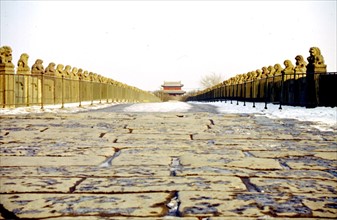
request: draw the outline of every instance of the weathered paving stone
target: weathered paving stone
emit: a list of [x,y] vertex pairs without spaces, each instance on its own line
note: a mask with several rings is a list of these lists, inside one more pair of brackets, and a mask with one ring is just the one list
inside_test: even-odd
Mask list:
[[76,166],[85,165],[92,165],[94,166],[100,164],[103,160],[107,159],[105,157],[101,156],[88,156],[66,157],[68,156],[62,157],[46,157],[48,156],[42,157],[11,157],[3,156],[5,157],[1,157],[1,165],[4,166],[39,166],[42,164],[46,166],[68,165]]
[[56,178],[52,177],[46,178],[48,177],[39,178],[9,177],[0,177],[1,188],[0,189],[0,193],[14,193],[37,192],[43,192],[48,193],[52,192],[57,193],[67,193],[72,186],[74,186],[77,181],[82,180],[79,178]]
[[259,170],[269,170],[282,169],[282,168],[278,161],[274,159],[259,158],[251,157],[242,158],[242,159],[231,161],[225,166],[243,168],[247,168]]
[[18,167],[3,167],[0,171],[1,176],[12,177],[24,176],[37,177],[41,176],[46,177],[84,177],[126,177],[149,176],[163,176],[167,177],[169,172],[167,166],[161,166],[157,165],[153,166],[115,166],[111,169],[107,168],[102,168],[98,166],[66,166],[50,166],[24,167],[26,166]]
[[86,215],[111,217],[116,216],[134,216],[138,217],[145,216],[161,216],[164,209],[161,205],[169,193],[158,193],[142,194],[144,193],[106,195],[102,194],[83,194],[79,195],[73,194],[36,194],[26,193],[28,194],[8,195],[0,195],[0,199],[5,207],[13,212],[17,216],[21,218],[40,218],[64,216],[86,216]]
[[263,214],[256,205],[256,201],[252,199],[236,199],[236,194],[231,194],[220,192],[222,191],[202,192],[189,191],[187,192],[180,192],[180,198],[182,201],[180,208],[182,216],[231,216],[252,217],[256,217],[263,216]]
[[268,158],[274,158],[293,157],[303,157],[307,156],[312,157],[316,157],[322,159],[331,160],[335,160],[337,155],[336,156],[336,151],[327,151],[327,149],[321,149],[325,151],[320,152],[316,152],[319,150],[317,148],[317,151],[298,151],[293,150],[289,151],[267,151],[269,150],[262,151],[258,151],[252,150],[250,151],[253,155],[257,157]]
[[[283,160],[293,169],[301,169],[320,170],[336,170],[337,164],[337,160],[330,160],[324,159],[317,157],[306,156],[308,157],[303,156],[305,157],[290,157]],[[331,152],[332,156],[334,153],[335,152]]]
[[212,220],[235,219],[337,219],[337,214],[337,131],[319,131],[314,124],[290,119],[269,119],[262,115],[236,114],[219,114],[203,112],[193,113],[135,113],[89,112],[90,113],[62,114],[47,113],[11,116],[1,116],[0,143],[0,204],[1,218],[61,219],[160,219]]
[[324,180],[306,179],[300,179],[302,180],[294,179],[287,179],[265,178],[251,178],[250,180],[252,184],[255,184],[261,191],[269,193],[272,192],[286,192],[301,193],[299,192],[306,193],[319,193],[321,194],[326,193],[330,193],[337,194],[337,181]]
[[307,197],[303,199],[302,198],[302,203],[306,206],[312,210],[312,216],[317,217],[326,216],[324,217],[332,218],[336,218],[337,214],[337,209],[336,205],[337,201],[337,196],[331,197],[330,193],[329,195],[321,194],[314,194],[313,196]]
[[[321,194],[317,196],[312,196],[311,194],[297,195],[282,193],[275,194],[261,193],[225,193],[216,191],[214,192],[196,192],[191,191],[187,192],[181,192],[180,197],[183,202],[180,205],[182,216],[241,216],[241,218],[250,217],[265,217],[268,219],[274,217],[280,217],[284,218],[291,217],[299,217],[307,219],[307,218],[320,216],[323,217],[331,217],[336,216],[337,212],[335,208],[331,208],[336,200],[336,196],[327,195]],[[325,209],[320,209],[316,202],[319,201],[321,206],[326,207]],[[306,202],[309,206],[305,205]],[[327,204],[333,204],[330,206]]]
[[251,150],[250,153],[252,153],[255,157],[264,158],[280,158],[292,156],[311,156],[315,154],[313,152],[293,151],[273,151],[269,150],[263,151],[259,151]]
[[193,167],[206,165],[210,166],[214,165],[215,166],[224,166],[228,164],[233,161],[235,157],[236,158],[235,160],[239,159],[244,158],[244,154],[240,151],[234,150],[222,150],[222,153],[211,150],[210,151],[208,147],[207,150],[201,151],[197,151],[193,154],[185,154],[180,157],[181,161],[184,166],[193,166]]
[[323,181],[326,180],[330,180],[337,181],[337,177],[327,172],[318,170],[276,170],[274,171],[256,171],[250,172],[249,171],[248,176],[253,177],[276,178],[289,179],[315,179]]
[[162,177],[158,178],[154,177],[121,178],[88,178],[81,183],[75,193],[84,192],[115,193],[116,192],[147,192],[156,191],[154,192],[163,191],[187,191],[192,190],[196,191],[219,190],[223,190],[227,192],[237,191],[239,192],[247,190],[245,186],[240,179],[236,177],[202,176],[196,176],[192,177]]
[[219,176],[229,176],[252,177],[257,177],[274,178],[297,179],[310,179],[329,180],[333,180],[337,181],[337,177],[325,171],[315,170],[253,170],[246,168],[247,169],[240,168],[224,167],[210,166],[204,165],[206,166],[184,166],[183,171],[177,175],[188,176],[202,175]]

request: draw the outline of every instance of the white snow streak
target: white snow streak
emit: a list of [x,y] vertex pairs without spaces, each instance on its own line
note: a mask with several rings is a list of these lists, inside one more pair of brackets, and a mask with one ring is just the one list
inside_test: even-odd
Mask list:
[[[265,103],[256,103],[254,109],[252,103],[246,103],[246,106],[243,106],[243,102],[239,102],[238,106],[235,100],[233,104],[222,102],[194,102],[192,103],[201,105],[205,104],[214,105],[220,113],[243,113],[259,115],[264,115],[271,118],[285,118],[296,119],[302,121],[307,121],[316,122],[314,126],[321,130],[336,130],[337,126],[337,107],[332,108],[330,107],[321,107],[311,108],[286,106],[282,106],[281,111],[278,106],[280,105],[268,104],[267,109],[264,109]],[[0,114],[9,114],[13,115],[35,113],[42,113],[46,112],[57,113],[73,113],[81,111],[88,111],[112,106],[120,103],[95,103],[91,106],[89,101],[88,103],[83,103],[81,108],[78,103],[66,104],[64,108],[60,108],[62,105],[54,105],[44,106],[44,110],[39,106],[0,109]],[[193,106],[185,102],[171,101],[170,102],[154,103],[137,103],[125,108],[124,112],[188,112]]]
[[171,102],[151,103],[143,103],[135,104],[124,109],[125,112],[187,112],[192,106],[184,102],[183,102],[169,101]]
[[82,106],[80,107],[79,108],[79,103],[68,103],[64,105],[64,108],[61,108],[61,105],[45,105],[43,109],[41,109],[41,106],[17,107],[19,108],[0,108],[0,115],[16,115],[34,113],[74,113],[82,111],[88,111],[108,107],[119,104],[117,103],[102,103],[94,102],[92,106],[90,102],[81,102]]
[[[209,104],[213,105],[217,107],[220,113],[238,113],[257,114],[264,115],[271,118],[283,118],[296,119],[302,121],[306,121],[317,122],[317,128],[324,130],[332,130],[328,129],[324,125],[332,126],[336,131],[337,123],[337,107],[332,108],[330,107],[325,107],[307,108],[303,107],[283,106],[281,110],[279,109],[279,105],[269,104],[267,105],[267,109],[264,109],[265,105],[264,103],[255,103],[255,108],[252,107],[254,103],[246,103],[246,106],[243,106],[243,102],[239,102],[238,106],[236,101],[231,104],[227,100],[227,103],[223,102],[219,102],[205,103],[204,104]],[[197,103],[202,104],[204,103]]]

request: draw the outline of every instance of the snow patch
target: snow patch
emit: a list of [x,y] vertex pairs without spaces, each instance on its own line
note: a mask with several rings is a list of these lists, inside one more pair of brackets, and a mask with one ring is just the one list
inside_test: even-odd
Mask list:
[[275,118],[279,119],[283,118],[296,119],[300,121],[309,121],[317,123],[313,126],[321,130],[330,131],[336,130],[337,124],[337,107],[321,107],[311,108],[288,106],[282,106],[282,109],[279,109],[279,105],[271,104],[270,103],[267,105],[267,109],[265,109],[265,103],[255,103],[255,108],[253,108],[253,103],[246,102],[246,106],[243,106],[243,102],[239,102],[239,106],[235,101],[232,105],[228,102],[204,102],[206,103],[196,102],[199,104],[208,104],[213,105],[217,107],[220,113],[242,113],[262,115],[275,119]]
[[[272,104],[268,104],[266,109],[264,109],[265,105],[264,103],[255,103],[255,108],[253,108],[253,103],[246,102],[246,106],[243,106],[243,102],[239,102],[238,106],[236,100],[233,104],[222,102],[189,102],[196,104],[204,104],[216,106],[219,113],[235,113],[242,114],[242,113],[258,115],[263,115],[275,119],[280,119],[284,118],[295,119],[302,121],[307,121],[314,122],[313,127],[325,131],[335,131],[337,127],[337,107],[321,107],[311,108],[287,106],[282,106],[281,110],[279,109],[279,105]],[[119,104],[120,103],[104,103],[94,102],[92,106],[90,102],[82,102],[82,107],[79,107],[79,103],[66,103],[63,109],[60,105],[45,105],[43,110],[40,106],[21,107],[15,108],[0,108],[0,114],[10,115],[14,115],[34,113],[43,113],[47,112],[56,113],[73,113],[87,111],[104,108]],[[188,112],[193,106],[185,102],[169,101],[170,102],[152,103],[137,103],[125,108],[124,112]]]
[[82,111],[87,111],[104,108],[115,105],[120,104],[118,103],[104,103],[94,102],[91,106],[91,102],[82,102],[80,107],[79,108],[79,103],[70,103],[64,104],[64,108],[61,108],[61,104],[57,105],[45,105],[43,109],[41,109],[41,106],[18,107],[16,108],[0,108],[0,114],[7,115],[17,115],[35,113],[74,113]]
[[170,102],[152,103],[144,103],[134,104],[124,109],[125,112],[186,112],[193,107],[189,104],[184,102],[180,102],[176,101],[177,102],[171,101]]

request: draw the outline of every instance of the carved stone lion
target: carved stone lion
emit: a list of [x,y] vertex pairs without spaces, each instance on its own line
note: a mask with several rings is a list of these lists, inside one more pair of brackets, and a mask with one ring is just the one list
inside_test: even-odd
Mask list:
[[267,67],[269,68],[267,68],[269,72],[269,76],[271,77],[275,75],[275,70],[273,66],[271,65],[269,66]]
[[262,73],[261,78],[266,78],[268,76],[269,72],[266,66],[262,67]]
[[294,72],[294,66],[290,60],[285,60],[284,63],[285,67],[282,71],[286,74],[293,74]]
[[81,69],[78,69],[77,75],[80,80],[84,79],[83,78],[83,69],[79,68]]
[[307,59],[309,63],[309,65],[312,65],[316,67],[320,67],[327,66],[324,63],[324,59],[319,48],[317,47],[311,47],[309,51],[310,55]]
[[32,70],[31,71],[33,75],[40,75],[44,73],[43,61],[40,59],[38,59],[34,62],[36,63],[32,66]]
[[77,76],[78,69],[75,67],[73,67],[71,71],[71,75],[72,73],[71,78],[74,79],[78,80],[78,74]]
[[49,76],[55,76],[55,63],[51,62],[51,64],[50,62],[48,66],[45,70],[45,74]]
[[64,71],[65,77],[67,78],[71,78],[72,73],[71,72],[71,66],[70,65],[66,65]]
[[298,55],[295,57],[296,63],[295,69],[296,73],[306,73],[306,69],[307,63],[304,59],[303,56],[299,55]]
[[282,68],[280,64],[278,63],[274,65],[274,69],[275,71],[274,75],[280,75],[282,71]]
[[15,67],[14,66],[12,62],[12,51],[11,47],[8,46],[4,46],[0,48],[0,64],[5,64],[5,66],[11,67]]
[[63,72],[64,66],[63,64],[58,64],[56,70],[56,76],[58,77],[62,77],[64,74],[64,70]]
[[17,65],[18,65],[17,71],[20,72],[26,72],[30,70],[30,69],[28,65],[28,61],[29,55],[25,53],[21,54],[20,58]]

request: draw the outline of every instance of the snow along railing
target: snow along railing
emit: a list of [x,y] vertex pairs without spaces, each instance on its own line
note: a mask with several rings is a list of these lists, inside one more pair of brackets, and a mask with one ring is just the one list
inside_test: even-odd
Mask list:
[[71,67],[58,64],[56,68],[54,63],[50,63],[46,69],[42,65],[42,60],[38,59],[30,70],[28,63],[28,55],[23,53],[19,59],[16,74],[12,59],[12,51],[10,47],[6,46],[0,48],[0,104],[1,108],[39,105],[43,108],[44,105],[54,105],[59,104],[63,107],[65,103],[79,103],[79,107],[84,102],[104,101],[108,103],[111,102],[160,102],[159,98],[153,94],[94,73]]
[[233,103],[233,100],[247,102],[245,101],[256,102],[266,102],[265,108],[267,108],[267,103],[276,103],[280,104],[280,109],[282,105],[305,106],[309,108],[319,106],[337,106],[337,100],[335,94],[337,94],[337,72],[327,72],[323,57],[317,47],[312,47],[309,51],[308,64],[304,61],[301,55],[296,56],[296,66],[293,65],[289,59],[284,61],[285,68],[283,70],[279,63],[273,66],[265,67],[260,70],[253,71],[246,74],[240,74],[225,81],[217,85],[199,92],[191,97],[188,97],[187,101],[225,101],[229,100]]

